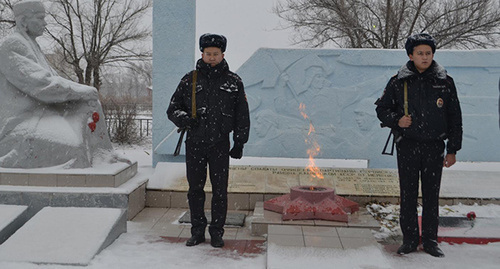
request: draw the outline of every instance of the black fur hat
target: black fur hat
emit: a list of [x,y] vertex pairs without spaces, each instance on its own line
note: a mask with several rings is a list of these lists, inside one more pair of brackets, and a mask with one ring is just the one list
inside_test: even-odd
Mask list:
[[222,52],[225,52],[227,43],[227,39],[223,35],[207,33],[201,36],[199,41],[200,51],[202,51],[203,52],[205,48],[210,47],[216,47],[220,48]]
[[414,47],[423,44],[428,45],[431,47],[433,54],[435,53],[436,49],[436,43],[434,39],[431,35],[424,33],[419,33],[413,35],[409,37],[408,38],[406,42],[405,47],[407,54],[408,55],[413,54]]

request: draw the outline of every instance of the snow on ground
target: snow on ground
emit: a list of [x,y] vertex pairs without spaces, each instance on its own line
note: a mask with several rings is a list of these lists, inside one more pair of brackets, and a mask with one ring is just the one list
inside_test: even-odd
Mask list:
[[[399,225],[399,212],[400,208],[399,205],[389,204],[377,204],[373,203],[366,206],[366,208],[376,220],[378,220],[381,225],[380,230],[373,235],[378,239],[384,239],[390,236],[396,236],[402,234]],[[440,206],[440,216],[455,217],[467,217],[468,213],[473,212],[477,218],[495,218],[500,219],[500,205],[490,204],[480,206],[476,204],[472,205],[468,205],[458,204],[459,205],[444,206]],[[418,206],[418,215],[421,216],[422,211],[422,207]]]
[[[268,246],[268,254],[261,254],[248,257],[241,257],[237,253],[215,250],[208,244],[189,248],[180,243],[167,243],[154,236],[137,233],[128,233],[122,235],[109,247],[102,252],[85,268],[92,269],[135,269],[142,268],[146,269],[175,268],[222,268],[261,269],[266,268],[266,259],[270,260],[267,268],[341,268],[413,268],[417,269],[440,268],[466,269],[473,268],[497,268],[500,261],[500,243],[491,243],[487,245],[472,245],[466,244],[458,245],[440,244],[447,257],[441,259],[432,257],[421,251],[404,256],[400,256],[394,253],[385,251],[381,245],[348,250],[312,248],[279,247],[275,245]],[[0,269],[74,269],[79,267],[72,266],[39,265],[24,263],[0,263]]]
[[[413,268],[417,269],[440,268],[466,269],[473,268],[497,268],[500,261],[500,243],[491,243],[487,245],[472,245],[466,244],[458,245],[440,244],[447,257],[441,259],[432,257],[422,251],[403,256],[390,252],[385,251],[381,245],[348,250],[312,248],[279,247],[275,245],[268,246],[268,254],[262,254],[249,257],[241,257],[237,253],[214,250],[209,244],[193,247],[187,247],[180,243],[168,243],[159,239],[155,236],[136,233],[128,233],[122,235],[109,247],[102,252],[85,268],[92,269],[135,269],[142,268],[146,269],[175,268],[222,268],[261,269],[266,268],[266,259],[270,260],[267,268],[338,268],[342,269],[365,268]],[[5,269],[73,269],[78,268],[73,266],[40,265],[24,263],[0,263],[0,268]]]
[[121,235],[111,246],[104,250],[91,261],[90,265],[86,267],[82,267],[54,265],[40,265],[25,263],[10,263],[0,262],[0,268],[5,269],[73,269],[77,268],[100,269],[137,269],[182,268],[205,268],[209,269],[214,268],[239,268],[243,269],[250,268],[265,268],[265,254],[249,257],[240,257],[236,254],[231,252],[223,252],[221,256],[214,255],[214,249],[208,244],[188,248],[184,244],[178,243],[169,243],[160,239],[158,236],[147,235],[138,233],[127,233]]
[[[267,253],[244,257],[234,252],[214,249],[209,244],[193,247],[186,247],[181,243],[170,243],[161,239],[156,235],[150,235],[142,233],[127,233],[121,235],[114,243],[95,257],[86,269],[135,269],[142,268],[146,269],[167,268],[238,268],[242,269],[283,268],[409,268],[451,268],[455,269],[468,268],[497,268],[500,263],[500,243],[492,243],[485,245],[456,244],[452,245],[445,243],[440,245],[447,256],[444,258],[435,258],[421,251],[404,256],[400,256],[391,251],[384,250],[382,245],[347,250],[316,248],[305,248],[281,247],[271,244]],[[138,162],[140,173],[153,175],[154,170],[151,166],[151,146],[146,144],[141,146],[118,147],[117,152],[125,157]],[[478,217],[500,217],[500,205],[494,205],[472,206],[459,205],[441,207],[441,215],[464,216],[470,211],[474,211]],[[79,267],[21,263],[0,262],[0,269],[73,269]],[[384,217],[393,218],[397,215],[398,206],[394,205],[382,205],[377,209],[385,213]]]
[[[24,262],[30,261],[40,263],[54,262],[56,263],[79,264],[86,264],[91,260],[101,247],[108,234],[113,233],[114,226],[125,213],[121,209],[113,208],[89,208],[59,207],[45,207],[34,216],[6,241],[0,247],[0,260]],[[116,228],[116,232],[122,229]]]
[[479,268],[486,269],[499,268],[500,258],[500,243],[485,245],[470,245],[466,244],[458,245],[441,244],[440,246],[447,257],[441,258],[435,258],[421,251],[402,256],[383,250],[383,246],[373,246],[356,249],[346,250],[329,249],[307,248],[285,248],[272,245],[268,247],[268,256],[272,257],[270,260],[267,268],[277,269],[278,268],[288,269],[309,268],[347,268],[379,269],[394,268],[424,269],[435,268],[444,269],[448,268],[453,269],[462,269]]

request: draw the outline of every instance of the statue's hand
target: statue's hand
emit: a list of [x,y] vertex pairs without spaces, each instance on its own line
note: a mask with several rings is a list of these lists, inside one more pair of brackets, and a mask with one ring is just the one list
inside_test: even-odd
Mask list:
[[99,104],[100,103],[96,100],[88,100],[87,103],[87,105],[93,109],[94,110],[96,110]]

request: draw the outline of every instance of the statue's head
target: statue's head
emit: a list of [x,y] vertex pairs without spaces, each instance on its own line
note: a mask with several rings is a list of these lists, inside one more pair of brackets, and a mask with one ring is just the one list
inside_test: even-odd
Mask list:
[[376,113],[374,107],[374,99],[372,98],[364,98],[357,103],[355,108],[354,110],[355,116],[355,120],[358,125],[359,129],[363,131],[369,131],[372,129],[376,122]]
[[36,37],[42,35],[46,25],[45,18],[45,8],[40,0],[22,0],[13,5],[13,10],[16,22],[16,27],[20,30],[26,32],[29,36]]

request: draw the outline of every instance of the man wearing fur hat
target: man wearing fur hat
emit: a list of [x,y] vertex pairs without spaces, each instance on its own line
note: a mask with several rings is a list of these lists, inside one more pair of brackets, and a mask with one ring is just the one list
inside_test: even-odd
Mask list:
[[377,115],[383,125],[391,128],[395,134],[395,138],[400,186],[400,198],[401,202],[400,223],[403,235],[403,243],[396,253],[401,254],[406,254],[416,251],[419,244],[419,234],[417,204],[420,179],[422,186],[422,241],[424,251],[435,257],[445,257],[437,243],[437,233],[439,220],[439,193],[443,166],[450,167],[456,162],[456,152],[461,149],[462,135],[462,122],[461,111],[456,88],[453,80],[442,66],[433,60],[436,47],[434,38],[427,34],[421,33],[410,36],[407,40],[405,46],[409,61],[400,68],[397,75],[391,78],[386,87],[382,96],[376,102]]
[[[207,176],[207,166],[209,166],[210,176],[212,187],[211,214],[212,219],[209,228],[212,247],[224,247],[223,234],[227,211],[227,197],[229,162],[229,157],[241,159],[244,145],[248,141],[250,124],[248,106],[241,78],[229,70],[229,66],[224,58],[227,42],[224,36],[216,34],[205,34],[200,37],[199,44],[202,54],[196,65],[196,70],[191,71],[182,78],[172,97],[167,112],[168,117],[176,126],[187,129],[186,148],[186,157],[187,179],[189,184],[188,199],[190,209],[191,225],[191,237],[186,243],[187,247],[197,245],[205,241],[205,229],[207,225],[207,219],[204,213],[205,195],[204,188]],[[230,151],[230,135],[233,131],[233,146]]]

